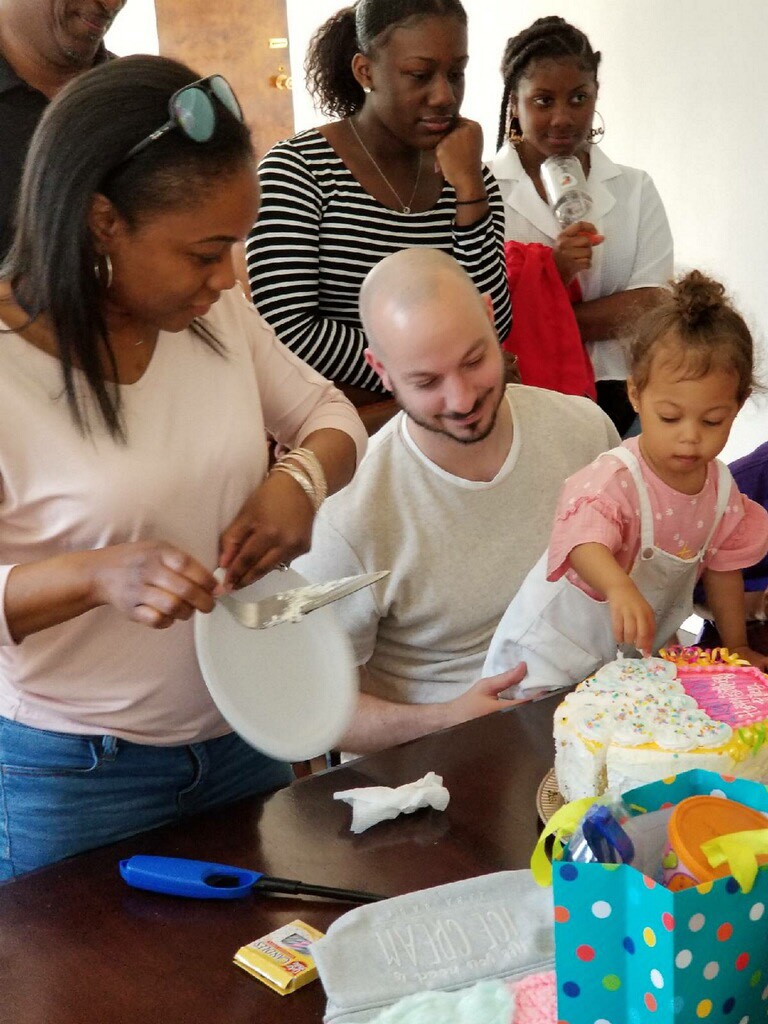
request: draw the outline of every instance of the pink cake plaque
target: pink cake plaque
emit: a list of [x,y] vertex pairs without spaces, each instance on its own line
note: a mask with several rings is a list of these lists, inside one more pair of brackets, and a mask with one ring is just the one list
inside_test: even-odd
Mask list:
[[678,667],[678,678],[684,689],[712,719],[723,722],[733,727],[745,726],[768,719],[768,677],[754,666],[733,667],[725,665]]

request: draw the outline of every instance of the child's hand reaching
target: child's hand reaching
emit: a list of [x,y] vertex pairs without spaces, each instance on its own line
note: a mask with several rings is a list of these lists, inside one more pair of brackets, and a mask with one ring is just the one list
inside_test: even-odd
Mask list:
[[655,616],[654,611],[627,574],[619,565],[611,551],[605,545],[595,542],[588,542],[575,546],[569,553],[571,566],[588,585],[603,595],[609,605],[614,636],[618,645],[625,644],[633,645],[645,656],[650,656],[655,632]]
[[652,608],[629,577],[625,577],[606,592],[606,598],[610,607],[613,632],[618,645],[627,644],[635,646],[645,658],[651,656],[655,630],[655,616]]

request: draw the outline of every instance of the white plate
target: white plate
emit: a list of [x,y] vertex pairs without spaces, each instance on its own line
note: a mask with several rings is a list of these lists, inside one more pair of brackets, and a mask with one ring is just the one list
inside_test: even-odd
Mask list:
[[[291,762],[312,758],[333,748],[351,721],[358,693],[358,677],[351,645],[330,605],[312,612],[296,623],[289,622],[256,631],[240,625],[226,609],[218,604],[209,615],[196,613],[194,626],[196,651],[202,674],[211,695],[225,719],[246,741],[270,756]],[[308,583],[298,572],[291,570],[271,573],[232,596],[251,602]]]

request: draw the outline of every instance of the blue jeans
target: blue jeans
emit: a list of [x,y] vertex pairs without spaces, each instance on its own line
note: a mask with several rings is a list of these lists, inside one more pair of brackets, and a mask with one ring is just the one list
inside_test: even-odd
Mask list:
[[235,734],[189,745],[163,747],[137,744],[110,736],[81,736],[39,730],[0,717],[0,882],[74,854],[121,839],[223,804],[284,786],[294,778],[291,767],[252,748]]

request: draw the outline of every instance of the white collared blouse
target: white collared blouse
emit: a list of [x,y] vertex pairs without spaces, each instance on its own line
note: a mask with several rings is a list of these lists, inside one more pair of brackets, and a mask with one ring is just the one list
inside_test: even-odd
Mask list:
[[[590,170],[587,181],[594,205],[590,219],[606,240],[594,248],[591,269],[579,274],[583,298],[587,301],[624,291],[665,285],[673,275],[673,242],[670,228],[661,199],[650,176],[642,170],[613,163],[597,145],[590,149]],[[505,239],[526,243],[537,242],[552,246],[561,229],[550,207],[537,193],[533,182],[523,168],[516,149],[506,141],[490,164],[504,201]],[[626,345],[620,338],[586,343],[597,380],[625,379],[628,372]]]

